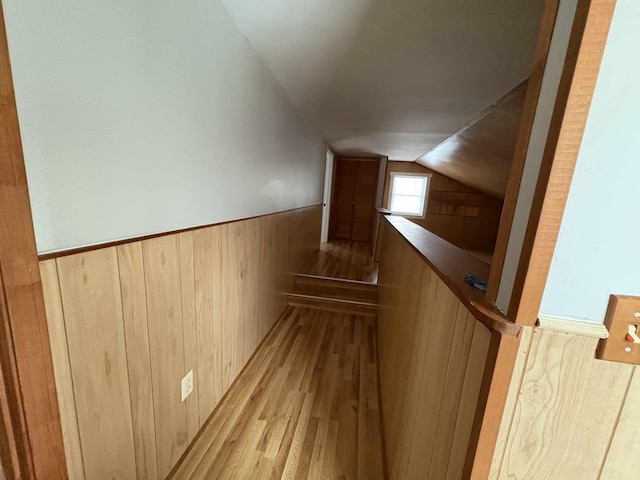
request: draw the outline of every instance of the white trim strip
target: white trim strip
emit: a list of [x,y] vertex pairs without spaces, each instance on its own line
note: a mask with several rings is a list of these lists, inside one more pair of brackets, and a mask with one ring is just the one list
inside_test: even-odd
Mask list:
[[609,333],[605,325],[594,323],[581,321],[577,321],[558,318],[545,316],[539,316],[537,324],[539,328],[567,333],[572,334],[599,338],[604,339],[608,338]]

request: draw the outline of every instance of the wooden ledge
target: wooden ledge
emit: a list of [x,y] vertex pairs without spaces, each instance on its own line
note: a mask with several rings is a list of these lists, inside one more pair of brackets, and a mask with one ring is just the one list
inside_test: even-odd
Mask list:
[[454,293],[470,312],[481,322],[491,330],[510,336],[518,336],[521,328],[509,320],[493,305],[486,300],[484,293],[474,288],[464,280],[464,276],[468,273],[474,274],[486,281],[489,274],[489,265],[472,254],[450,243],[420,226],[402,217],[387,215],[385,219],[411,246]]

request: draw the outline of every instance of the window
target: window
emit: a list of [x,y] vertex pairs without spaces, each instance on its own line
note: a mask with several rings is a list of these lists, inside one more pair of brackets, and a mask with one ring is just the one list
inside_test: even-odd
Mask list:
[[424,218],[426,211],[426,202],[429,182],[431,175],[422,175],[402,173],[391,173],[391,190],[389,210],[393,213],[401,215]]

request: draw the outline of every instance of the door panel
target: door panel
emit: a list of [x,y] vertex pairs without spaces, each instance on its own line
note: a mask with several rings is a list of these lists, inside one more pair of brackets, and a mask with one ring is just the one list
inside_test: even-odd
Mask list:
[[354,204],[351,239],[357,241],[370,241],[372,233],[374,212],[375,197],[377,188],[378,168],[378,162],[374,161],[358,161],[356,181],[354,192]]
[[334,199],[331,209],[331,238],[346,240],[363,241],[370,241],[372,234],[375,200],[378,176],[378,161],[366,159],[361,160],[343,159],[338,159],[336,170],[334,192]]
[[351,239],[351,233],[353,217],[353,208],[357,170],[357,161],[347,160],[339,160],[337,166],[335,185],[335,198],[331,213],[333,221],[333,237],[337,239],[343,239],[347,240]]

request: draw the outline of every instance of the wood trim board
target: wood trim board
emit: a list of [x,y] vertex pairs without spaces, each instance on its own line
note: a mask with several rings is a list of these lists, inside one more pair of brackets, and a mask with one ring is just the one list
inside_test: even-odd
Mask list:
[[[5,318],[3,327],[6,335],[4,347],[11,349],[4,353],[14,359],[17,376],[12,382],[7,376],[3,379],[11,385],[15,398],[21,398],[21,402],[13,402],[13,409],[21,408],[21,412],[9,412],[9,416],[23,416],[24,420],[16,423],[3,412],[2,420],[5,425],[11,424],[17,430],[4,447],[18,455],[19,478],[66,479],[67,473],[53,365],[43,298],[24,162],[3,13],[0,8],[0,114],[2,121],[0,132],[0,247],[1,281],[4,291]],[[6,369],[8,357],[4,357],[2,374],[7,375],[12,369]]]
[[275,215],[313,207],[321,206],[321,203],[298,207],[286,210],[225,221],[186,228],[133,237],[114,241],[101,243],[57,251],[43,253],[38,255],[38,260],[43,261],[105,248],[114,247],[147,240],[164,236],[177,234],[229,224]]
[[533,326],[536,322],[572,180],[603,55],[616,1],[612,0],[579,0],[562,76],[529,219],[507,316],[520,325]]
[[505,195],[500,223],[489,276],[486,297],[489,302],[495,302],[498,292],[508,245],[524,168],[542,85],[557,14],[559,0],[546,0],[537,43],[533,66],[529,79],[519,130]]
[[444,240],[436,235],[406,219],[397,216],[387,215],[385,219],[385,228],[395,229],[403,238],[407,242],[447,285],[474,316],[491,330],[500,332],[505,335],[518,336],[520,327],[512,323],[493,305],[487,302],[483,293],[469,285],[464,279],[465,274],[470,273],[478,275],[482,278],[486,278],[489,267],[484,261]]

